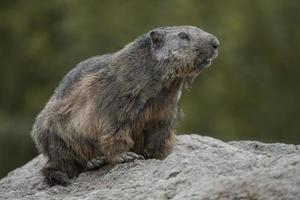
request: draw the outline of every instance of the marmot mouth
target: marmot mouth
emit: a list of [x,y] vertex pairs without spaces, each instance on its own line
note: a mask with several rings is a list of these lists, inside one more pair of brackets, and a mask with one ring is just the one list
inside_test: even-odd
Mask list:
[[211,57],[210,59],[206,59],[203,61],[199,63],[202,65],[210,65],[212,61]]
[[212,54],[214,55],[209,56],[209,57],[202,60],[203,59],[197,59],[195,62],[195,66],[199,71],[199,69],[201,70],[209,67],[214,59],[217,58],[218,54],[218,51],[216,51]]
[[213,59],[211,58],[206,58],[208,59],[200,60],[202,61],[198,60],[196,61],[195,64],[196,68],[199,69],[203,69],[209,67]]

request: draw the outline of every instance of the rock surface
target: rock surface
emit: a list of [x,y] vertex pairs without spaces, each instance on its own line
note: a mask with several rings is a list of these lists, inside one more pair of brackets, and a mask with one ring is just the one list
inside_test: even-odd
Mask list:
[[242,141],[225,143],[216,139],[194,135],[186,135],[177,137],[177,145],[173,153],[163,161],[157,160],[140,160],[114,166],[106,166],[99,170],[82,173],[78,178],[72,180],[72,185],[67,187],[57,186],[50,188],[43,183],[43,179],[39,172],[46,159],[40,155],[22,167],[11,172],[0,181],[0,199],[69,199],[74,200],[85,199],[200,199],[208,200],[213,199],[276,199],[293,200],[300,199],[300,145],[274,144],[267,144],[258,142]]

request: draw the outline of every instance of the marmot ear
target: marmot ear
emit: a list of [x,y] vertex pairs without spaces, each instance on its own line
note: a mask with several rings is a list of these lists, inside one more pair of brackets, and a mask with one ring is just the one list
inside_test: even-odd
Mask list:
[[164,41],[164,37],[163,33],[156,30],[150,32],[151,43],[154,48],[159,48],[163,45]]

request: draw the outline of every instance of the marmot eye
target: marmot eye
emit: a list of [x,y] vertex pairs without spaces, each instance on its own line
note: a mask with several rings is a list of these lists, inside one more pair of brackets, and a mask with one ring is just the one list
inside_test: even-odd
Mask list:
[[184,32],[181,32],[178,34],[181,39],[185,39],[189,40],[189,38],[188,34]]

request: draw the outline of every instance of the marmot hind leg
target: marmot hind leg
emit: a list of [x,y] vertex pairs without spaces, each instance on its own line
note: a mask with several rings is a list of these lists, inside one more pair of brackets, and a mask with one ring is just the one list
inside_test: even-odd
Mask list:
[[70,160],[69,161],[60,159],[56,159],[58,160],[49,160],[45,166],[43,167],[42,172],[45,178],[47,184],[51,186],[58,185],[66,186],[69,185],[69,178],[71,178],[77,176],[82,170],[79,169],[82,167],[80,167]]
[[49,159],[47,163],[42,170],[42,172],[45,177],[46,182],[51,186],[57,185],[61,185],[65,186],[68,185],[69,181],[68,179],[77,176],[86,169],[86,162],[83,160],[79,160],[77,155],[71,150],[73,149],[68,148],[65,142],[55,134],[49,134],[48,137],[47,151],[45,153]]

